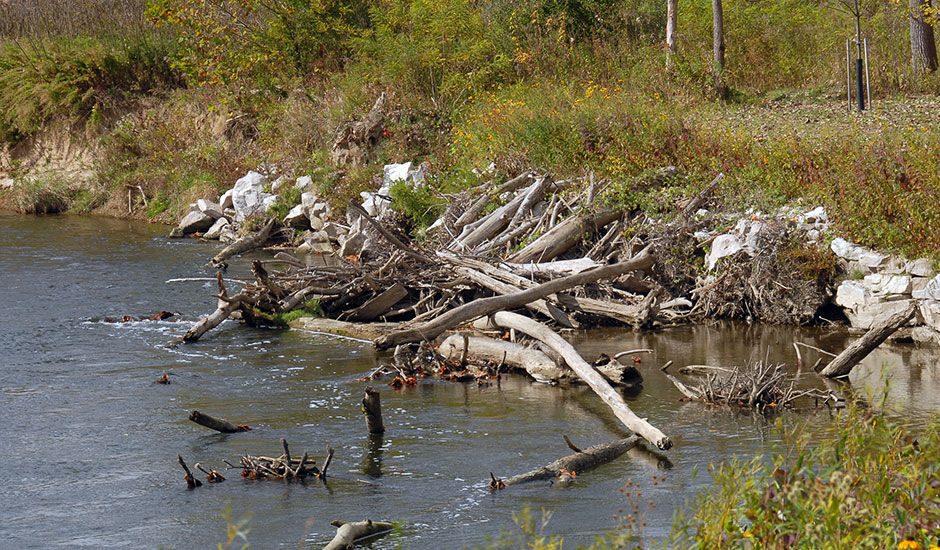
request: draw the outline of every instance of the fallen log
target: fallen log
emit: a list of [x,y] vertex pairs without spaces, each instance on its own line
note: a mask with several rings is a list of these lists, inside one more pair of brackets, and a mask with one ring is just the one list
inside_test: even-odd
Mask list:
[[569,446],[576,452],[556,460],[549,464],[528,472],[514,476],[504,481],[491,476],[490,488],[496,490],[516,484],[556,478],[562,476],[572,477],[583,472],[612,461],[638,445],[641,437],[635,435],[608,443],[594,445],[582,450],[574,446],[565,438]]
[[532,277],[537,274],[551,277],[560,276],[565,276],[577,273],[605,265],[587,257],[581,258],[538,263],[532,262],[525,263],[503,262],[500,265],[508,267],[512,272]]
[[396,283],[367,301],[358,308],[342,315],[340,320],[345,320],[361,322],[367,322],[375,319],[384,313],[388,312],[394,305],[404,298],[408,296],[408,290],[401,283]]
[[189,420],[195,423],[210,429],[223,433],[238,433],[252,430],[248,425],[235,425],[225,420],[201,413],[197,410],[192,410],[189,416]]
[[[510,295],[524,289],[512,285],[498,280],[486,274],[468,267],[458,267],[457,272],[479,285],[501,295]],[[554,320],[560,325],[567,328],[574,328],[572,322],[564,312],[548,303],[543,299],[539,299],[525,305],[527,308],[542,314],[546,317]]]
[[545,383],[555,383],[567,381],[573,377],[574,373],[566,367],[557,365],[554,360],[544,353],[538,350],[525,347],[519,344],[481,336],[471,336],[464,334],[452,334],[441,343],[437,352],[448,359],[461,358],[507,365],[514,368],[523,369],[537,381]]
[[217,326],[230,317],[236,310],[240,309],[243,304],[247,299],[247,295],[243,292],[231,297],[228,296],[222,277],[222,271],[218,270],[216,278],[219,291],[217,296],[218,300],[217,310],[208,316],[201,319],[182,336],[172,341],[167,346],[174,347],[183,342],[189,343],[196,341],[206,332]]
[[724,173],[719,173],[705,188],[684,207],[680,214],[680,219],[687,219],[694,215],[706,201],[720,182],[724,177]]
[[323,550],[346,550],[352,548],[356,540],[371,537],[378,536],[390,532],[394,526],[391,522],[374,522],[370,520],[349,523],[339,520],[335,520],[330,524],[337,527],[337,531],[330,543],[325,546]]
[[376,340],[375,344],[378,349],[386,349],[402,344],[434,339],[445,331],[467,321],[499,311],[520,307],[539,299],[578,286],[595,282],[602,279],[613,278],[631,271],[647,269],[654,264],[654,257],[645,249],[635,257],[628,261],[602,267],[551,281],[526,290],[507,295],[480,299],[463,305],[449,311],[429,322],[393,332]]
[[619,394],[604,378],[597,370],[583,359],[574,347],[553,331],[541,324],[518,314],[501,311],[492,315],[493,322],[501,327],[518,330],[543,342],[563,357],[570,368],[609,406],[620,421],[629,429],[641,436],[661,450],[667,450],[672,447],[672,441],[662,432],[634,413]]
[[225,248],[211,259],[210,264],[217,269],[224,269],[227,265],[226,261],[233,256],[246,252],[250,250],[262,247],[267,240],[275,224],[275,220],[271,218],[259,231],[246,235]]
[[526,197],[526,193],[519,193],[516,197],[481,220],[481,223],[467,235],[461,238],[455,239],[454,245],[470,250],[474,249],[480,244],[492,237],[508,226],[510,221]]
[[856,365],[889,337],[906,324],[916,315],[918,305],[916,301],[912,301],[906,309],[893,315],[880,324],[873,327],[863,336],[857,340],[819,371],[820,375],[832,378],[847,376]]
[[582,214],[571,217],[562,222],[518,252],[509,257],[509,261],[518,263],[550,261],[571,248],[583,239],[585,235],[605,226],[623,215],[623,211],[611,210],[595,215]]

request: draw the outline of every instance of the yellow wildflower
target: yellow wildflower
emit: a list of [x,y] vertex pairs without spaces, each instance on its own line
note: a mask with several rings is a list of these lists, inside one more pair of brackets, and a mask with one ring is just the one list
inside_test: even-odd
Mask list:
[[898,546],[898,550],[922,550],[922,546],[918,542],[911,540],[907,540],[900,542]]

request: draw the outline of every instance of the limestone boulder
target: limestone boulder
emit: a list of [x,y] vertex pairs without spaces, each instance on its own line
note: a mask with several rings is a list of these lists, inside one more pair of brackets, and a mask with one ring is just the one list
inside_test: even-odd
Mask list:
[[231,224],[225,217],[219,217],[213,224],[206,232],[203,237],[206,239],[214,240],[218,240],[221,236],[224,228],[225,228]]
[[233,190],[229,189],[223,193],[220,199],[219,203],[224,212],[225,210],[234,208],[232,197]]
[[197,210],[195,210],[188,213],[178,224],[178,228],[184,235],[205,231],[213,225],[214,221],[212,217],[204,213]]
[[712,245],[706,260],[706,264],[709,271],[713,270],[720,259],[735,254],[744,248],[744,243],[738,235],[732,234],[724,234],[718,236],[713,240]]
[[862,256],[870,252],[867,248],[851,243],[841,238],[835,238],[830,245],[831,250],[840,258],[851,261],[856,261],[860,260]]
[[[890,316],[903,311],[909,307],[911,300],[897,300],[895,301],[876,301],[866,305],[862,305],[853,310],[849,309],[844,310],[846,315],[853,327],[859,328],[867,330],[878,324],[885,322]],[[917,318],[915,315],[915,319],[909,324],[916,324]]]
[[308,218],[304,212],[303,205],[296,205],[288,212],[283,221],[286,226],[298,229],[305,229],[310,226]]
[[265,175],[252,171],[245,176],[239,179],[232,190],[232,202],[236,213],[235,220],[241,222],[250,217],[261,215],[277,200],[275,196],[265,192],[263,188],[269,184]]
[[222,218],[224,210],[220,204],[204,199],[198,199],[196,205],[197,209],[205,214],[210,216],[215,220]]

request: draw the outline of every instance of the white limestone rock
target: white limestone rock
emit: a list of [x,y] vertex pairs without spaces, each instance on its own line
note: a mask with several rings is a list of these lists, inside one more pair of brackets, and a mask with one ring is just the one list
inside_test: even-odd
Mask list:
[[211,227],[214,221],[212,217],[204,213],[197,210],[198,211],[191,211],[179,222],[178,227],[182,232],[184,234],[189,234],[197,232],[205,231]]
[[298,229],[304,229],[309,227],[309,221],[304,211],[302,204],[295,206],[288,212],[283,221],[286,226]]
[[314,192],[314,186],[312,178],[309,176],[299,176],[295,181],[294,187],[303,193],[308,192]]
[[841,307],[853,310],[861,306],[868,304],[872,299],[871,293],[868,288],[858,281],[852,280],[848,280],[842,282],[837,289],[835,299],[835,303]]
[[234,208],[234,205],[232,199],[233,190],[231,189],[224,192],[220,198],[219,203],[224,212],[225,210]]
[[277,200],[275,196],[263,191],[264,187],[268,185],[268,181],[265,176],[251,170],[247,175],[237,181],[232,191],[232,202],[236,213],[235,221],[241,222],[250,217],[264,214]]
[[802,217],[804,222],[810,224],[825,223],[829,222],[827,212],[823,206],[820,206],[812,210],[803,214]]
[[223,209],[220,204],[204,199],[198,199],[196,205],[198,210],[203,213],[210,216],[215,220],[220,219],[223,215]]
[[906,267],[907,272],[916,277],[929,277],[935,274],[933,262],[926,258],[920,258],[915,260],[907,262]]
[[213,224],[206,232],[203,237],[210,240],[219,240],[221,236],[224,229],[231,224],[227,219],[223,217],[218,217]]
[[[896,301],[877,301],[861,306],[854,310],[845,309],[845,314],[850,321],[853,327],[865,329],[869,329],[878,324],[885,322],[889,317],[908,308],[912,300],[898,300]],[[909,325],[916,324],[916,317]]]
[[873,274],[865,276],[864,283],[871,291],[873,295],[880,296],[901,295],[910,296],[912,289],[912,278],[907,275],[893,275]]
[[718,261],[722,258],[736,253],[744,248],[744,244],[739,236],[732,234],[725,234],[717,236],[713,241],[712,245],[706,260],[707,268],[709,271],[713,270]]
[[929,281],[922,290],[914,291],[912,293],[913,298],[925,300],[940,300],[940,274]]
[[831,250],[839,257],[848,260],[859,260],[865,254],[869,252],[866,248],[851,243],[841,238],[835,238],[831,244]]

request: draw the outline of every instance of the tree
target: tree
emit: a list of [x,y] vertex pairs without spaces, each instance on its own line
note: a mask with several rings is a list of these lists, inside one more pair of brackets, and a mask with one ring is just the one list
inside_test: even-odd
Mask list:
[[930,12],[931,8],[930,0],[909,0],[910,12],[910,35],[912,64],[915,72],[934,72],[938,67],[938,59],[933,26],[926,20],[925,15]]
[[678,0],[667,0],[667,12],[666,35],[667,57],[667,63],[677,52],[676,36],[677,20],[677,6]]
[[725,62],[725,46],[723,26],[723,19],[722,0],[712,0],[713,14],[713,64],[715,88],[716,94],[719,99],[726,99],[726,87],[723,81],[723,73]]

